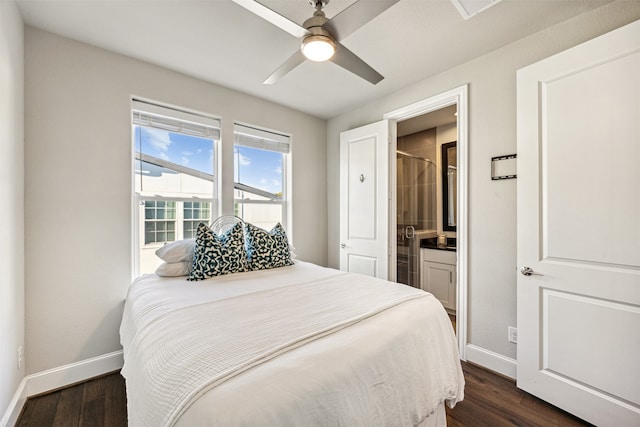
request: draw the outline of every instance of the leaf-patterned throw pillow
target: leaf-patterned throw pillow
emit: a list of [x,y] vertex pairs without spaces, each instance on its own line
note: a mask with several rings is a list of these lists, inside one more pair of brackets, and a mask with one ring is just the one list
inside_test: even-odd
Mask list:
[[280,223],[276,224],[270,232],[264,230],[247,222],[247,249],[248,253],[250,270],[261,270],[281,267],[295,264],[291,259],[289,243],[284,229]]
[[201,280],[213,277],[232,273],[249,271],[247,255],[245,248],[243,228],[241,223],[236,224],[226,232],[220,235],[216,235],[206,224],[200,223],[197,227],[194,259],[193,264],[188,280]]

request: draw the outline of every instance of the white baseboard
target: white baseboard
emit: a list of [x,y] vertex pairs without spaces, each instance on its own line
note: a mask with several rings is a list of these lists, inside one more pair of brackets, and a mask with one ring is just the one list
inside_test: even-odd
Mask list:
[[517,373],[517,361],[513,359],[474,345],[472,344],[467,344],[465,350],[466,360],[506,376],[515,380]]
[[27,398],[26,389],[27,379],[23,378],[6,411],[4,415],[0,421],[0,427],[6,427],[15,425],[21,412],[25,402]]
[[87,379],[93,377],[121,369],[123,364],[122,350],[114,352],[81,361],[33,374],[27,376],[27,396],[31,396],[70,385]]
[[121,369],[123,365],[123,359],[122,350],[114,352],[55,368],[26,376],[22,381],[3,417],[0,423],[0,427],[6,427],[14,425],[28,397],[67,386],[97,376]]

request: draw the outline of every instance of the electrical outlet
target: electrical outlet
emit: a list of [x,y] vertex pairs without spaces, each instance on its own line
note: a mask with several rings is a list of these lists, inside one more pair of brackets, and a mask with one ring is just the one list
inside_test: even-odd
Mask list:
[[513,327],[508,327],[508,340],[509,342],[517,344],[517,328]]
[[23,347],[21,346],[19,346],[17,352],[17,369],[20,370],[22,366]]

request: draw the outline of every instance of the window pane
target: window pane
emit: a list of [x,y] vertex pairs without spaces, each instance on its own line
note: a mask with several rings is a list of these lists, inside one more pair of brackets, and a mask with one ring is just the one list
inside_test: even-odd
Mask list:
[[145,235],[145,244],[147,244],[155,242],[155,233],[153,232],[146,232]]
[[196,233],[197,227],[198,226],[200,222],[205,222],[203,221],[185,221],[183,225],[184,229],[184,237],[185,239],[194,238],[196,237]]
[[184,238],[187,239],[192,238],[192,232],[193,234],[192,225],[192,221],[185,221],[183,224],[183,230]]
[[240,201],[236,201],[235,206],[235,213],[245,221],[267,230],[269,230],[278,223],[283,223],[283,205],[279,203],[267,204],[244,203]]
[[272,194],[282,196],[283,192],[283,153],[235,145],[234,148],[235,178],[235,182],[241,184]]
[[163,160],[176,165],[190,168],[190,169],[212,175],[214,171],[213,164],[213,140],[149,127],[135,125],[136,145],[140,153],[146,155]]
[[214,140],[193,136],[145,126],[134,125],[135,146],[137,151],[136,174],[136,192],[143,194],[180,193],[212,198],[214,190]]

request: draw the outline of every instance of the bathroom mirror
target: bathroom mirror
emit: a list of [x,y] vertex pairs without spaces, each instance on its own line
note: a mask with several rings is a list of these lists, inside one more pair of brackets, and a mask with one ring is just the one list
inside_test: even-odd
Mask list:
[[442,183],[442,193],[443,231],[456,231],[457,205],[457,156],[456,141],[448,143],[442,144],[441,149]]

